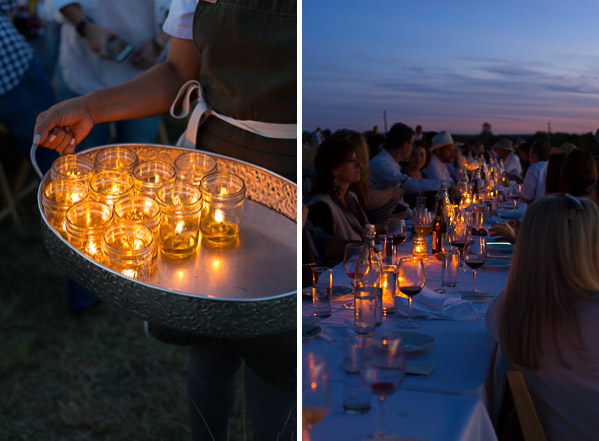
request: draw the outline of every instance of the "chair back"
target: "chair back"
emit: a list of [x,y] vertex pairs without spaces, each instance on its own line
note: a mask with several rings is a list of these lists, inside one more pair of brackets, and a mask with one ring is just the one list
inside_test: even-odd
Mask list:
[[546,441],[546,437],[535,408],[524,378],[521,372],[517,371],[509,371],[507,376],[517,414],[525,441]]

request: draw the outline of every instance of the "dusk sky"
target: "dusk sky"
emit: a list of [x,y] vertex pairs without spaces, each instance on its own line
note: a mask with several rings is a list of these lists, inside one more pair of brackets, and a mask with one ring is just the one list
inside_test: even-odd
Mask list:
[[545,132],[550,121],[552,132],[593,133],[599,126],[599,1],[589,0],[568,2],[563,0],[411,0],[304,0],[302,7],[302,52],[303,130],[313,131],[317,126],[330,129],[349,128],[361,131],[370,130],[375,124],[384,129],[383,110],[386,110],[388,127],[398,120],[412,126],[422,124],[425,130],[445,130],[460,134],[478,134],[484,121],[491,123],[493,134]]

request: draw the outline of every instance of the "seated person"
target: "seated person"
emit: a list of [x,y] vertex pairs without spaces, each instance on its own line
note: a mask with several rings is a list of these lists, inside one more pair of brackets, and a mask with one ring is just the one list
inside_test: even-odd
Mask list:
[[382,189],[391,186],[396,186],[402,189],[404,194],[413,195],[417,195],[429,192],[436,192],[440,190],[442,181],[450,185],[451,181],[445,181],[434,179],[418,179],[407,175],[402,172],[399,162],[404,162],[408,160],[412,151],[414,143],[413,136],[413,130],[408,126],[402,123],[396,123],[391,128],[384,143],[383,148],[370,162],[370,173],[372,184],[374,189]]
[[325,265],[333,266],[342,261],[345,245],[349,242],[361,242],[364,228],[368,220],[355,194],[349,190],[350,185],[360,181],[361,173],[361,164],[357,159],[354,145],[346,138],[341,136],[328,138],[320,145],[315,159],[316,176],[313,195],[308,204],[309,209],[308,218],[312,225],[321,229],[325,234],[315,238],[315,246]]
[[544,196],[545,192],[545,182],[550,149],[548,143],[541,141],[537,141],[530,147],[529,154],[529,159],[530,165],[528,169],[521,188],[521,195],[520,199],[526,203],[530,203]]
[[597,166],[593,154],[586,150],[580,148],[576,148],[567,153],[562,166],[561,172],[562,174],[562,191],[570,194],[576,197],[583,197],[587,196],[587,188],[597,181],[598,173]]
[[596,341],[599,330],[599,209],[587,198],[578,200],[568,194],[547,195],[529,206],[522,222],[505,291],[492,302],[486,316],[488,332],[498,341],[503,354],[511,364],[522,371],[543,428],[548,440],[596,440],[599,428],[599,346]]
[[506,175],[506,179],[515,181],[518,183],[522,183],[523,176],[520,158],[516,155],[513,143],[510,139],[504,138],[492,146],[498,157],[502,159],[504,164],[504,170]]
[[449,132],[442,131],[435,135],[431,140],[432,146],[430,150],[432,154],[430,165],[424,170],[425,173],[429,178],[447,181],[449,188],[453,180],[447,165],[453,163],[455,151],[455,144],[451,135]]

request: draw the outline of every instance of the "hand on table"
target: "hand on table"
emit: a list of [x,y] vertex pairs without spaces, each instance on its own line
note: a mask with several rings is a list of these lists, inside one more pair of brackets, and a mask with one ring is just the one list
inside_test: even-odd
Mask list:
[[507,221],[503,223],[495,223],[490,227],[489,232],[491,236],[500,240],[504,240],[513,244],[516,240],[517,232],[516,228],[518,223],[514,221]]

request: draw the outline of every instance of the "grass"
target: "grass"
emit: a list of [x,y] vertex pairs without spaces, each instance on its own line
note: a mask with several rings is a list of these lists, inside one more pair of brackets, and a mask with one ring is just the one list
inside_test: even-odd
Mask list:
[[[0,366],[0,440],[82,440],[164,440],[173,441],[190,439],[189,413],[186,393],[187,349],[166,344],[145,336],[142,321],[103,303],[79,316],[72,315],[67,308],[65,274],[49,257],[42,242],[36,192],[32,192],[19,203],[18,209],[23,225],[17,228],[9,217],[0,221]],[[0,156],[11,181],[22,158],[7,136],[0,133]],[[243,402],[243,395],[239,392],[231,426],[231,440],[243,439],[244,427],[248,434],[251,423]],[[0,197],[0,209],[4,206]]]

